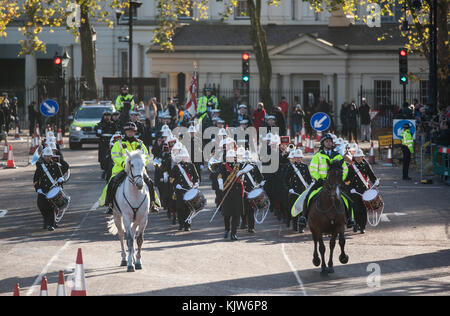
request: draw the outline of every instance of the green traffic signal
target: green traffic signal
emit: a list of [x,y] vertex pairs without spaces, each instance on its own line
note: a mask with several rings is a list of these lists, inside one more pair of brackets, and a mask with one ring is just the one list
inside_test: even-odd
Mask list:
[[243,81],[248,82],[249,81],[249,77],[247,76],[243,76],[242,79]]
[[405,76],[403,76],[399,79],[403,82],[406,83],[407,81],[407,77]]

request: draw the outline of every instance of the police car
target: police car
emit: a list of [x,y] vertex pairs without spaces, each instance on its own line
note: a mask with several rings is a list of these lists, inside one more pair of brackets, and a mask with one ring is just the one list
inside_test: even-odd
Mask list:
[[96,134],[95,127],[101,120],[103,114],[106,110],[114,113],[115,109],[111,101],[99,101],[95,100],[93,101],[84,101],[76,111],[73,116],[69,116],[69,120],[73,120],[73,121],[70,127],[69,142],[70,149],[81,149],[83,144],[99,144],[99,138]]

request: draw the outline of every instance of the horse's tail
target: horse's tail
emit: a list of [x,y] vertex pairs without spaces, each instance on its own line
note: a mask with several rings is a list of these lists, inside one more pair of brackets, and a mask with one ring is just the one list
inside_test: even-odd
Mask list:
[[[108,232],[113,235],[117,235],[118,233],[118,229],[115,224],[114,217],[111,217],[107,222],[107,224]],[[123,225],[122,222],[121,225]]]

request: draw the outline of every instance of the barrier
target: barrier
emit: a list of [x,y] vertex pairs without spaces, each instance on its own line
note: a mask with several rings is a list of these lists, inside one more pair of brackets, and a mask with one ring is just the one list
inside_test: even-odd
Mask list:
[[443,146],[439,145],[437,145],[433,155],[433,170],[435,174],[440,176],[442,180],[449,184],[450,184],[450,178],[449,180],[450,170],[450,147]]

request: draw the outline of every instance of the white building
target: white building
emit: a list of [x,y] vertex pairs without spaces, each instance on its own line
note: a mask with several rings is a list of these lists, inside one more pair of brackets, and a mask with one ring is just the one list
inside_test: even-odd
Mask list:
[[[321,94],[337,105],[336,114],[344,101],[357,100],[360,88],[371,90],[368,102],[380,104],[393,103],[392,92],[401,89],[398,77],[398,50],[404,41],[399,37],[397,17],[382,17],[382,28],[370,28],[362,24],[352,24],[343,16],[326,12],[316,13],[310,9],[308,4],[298,0],[285,0],[278,7],[268,6],[265,1],[262,10],[262,20],[267,33],[267,42],[272,64],[272,89],[292,91],[288,101],[292,104],[295,93],[301,93],[300,102],[305,103],[308,93]],[[133,78],[159,78],[159,87],[147,86],[145,80],[136,79],[146,89],[145,98],[164,90],[169,90],[172,97],[183,92],[188,87],[193,70],[193,63],[197,62],[199,71],[199,86],[210,85],[220,86],[222,91],[241,87],[241,52],[252,52],[249,32],[250,19],[242,15],[246,10],[246,0],[241,0],[233,15],[224,22],[219,21],[225,5],[222,1],[209,1],[208,20],[196,22],[190,17],[184,17],[173,39],[175,52],[167,54],[152,44],[153,31],[156,26],[156,0],[147,0],[138,10],[133,33]],[[49,75],[53,54],[67,51],[72,58],[66,77],[81,77],[81,45],[75,42],[70,34],[61,29],[52,34],[45,32],[39,36],[47,45],[47,54],[38,54],[17,59],[19,48],[18,42],[22,37],[13,24],[7,28],[8,37],[0,40],[0,67],[10,73],[17,73],[13,80],[6,78],[0,80],[0,89],[23,85],[30,87],[36,83],[36,76]],[[128,76],[128,43],[119,42],[118,37],[128,35],[128,26],[115,25],[113,29],[93,23],[96,31],[97,69],[97,81],[100,88],[113,94],[119,86]],[[421,91],[419,97],[426,98],[427,74],[428,65],[426,59],[416,56],[409,56],[409,68],[420,80],[409,83],[408,89]],[[251,89],[258,87],[258,73],[255,58],[251,60]],[[387,32],[393,37],[380,42],[376,39]],[[197,18],[198,12],[193,8],[192,15]]]

